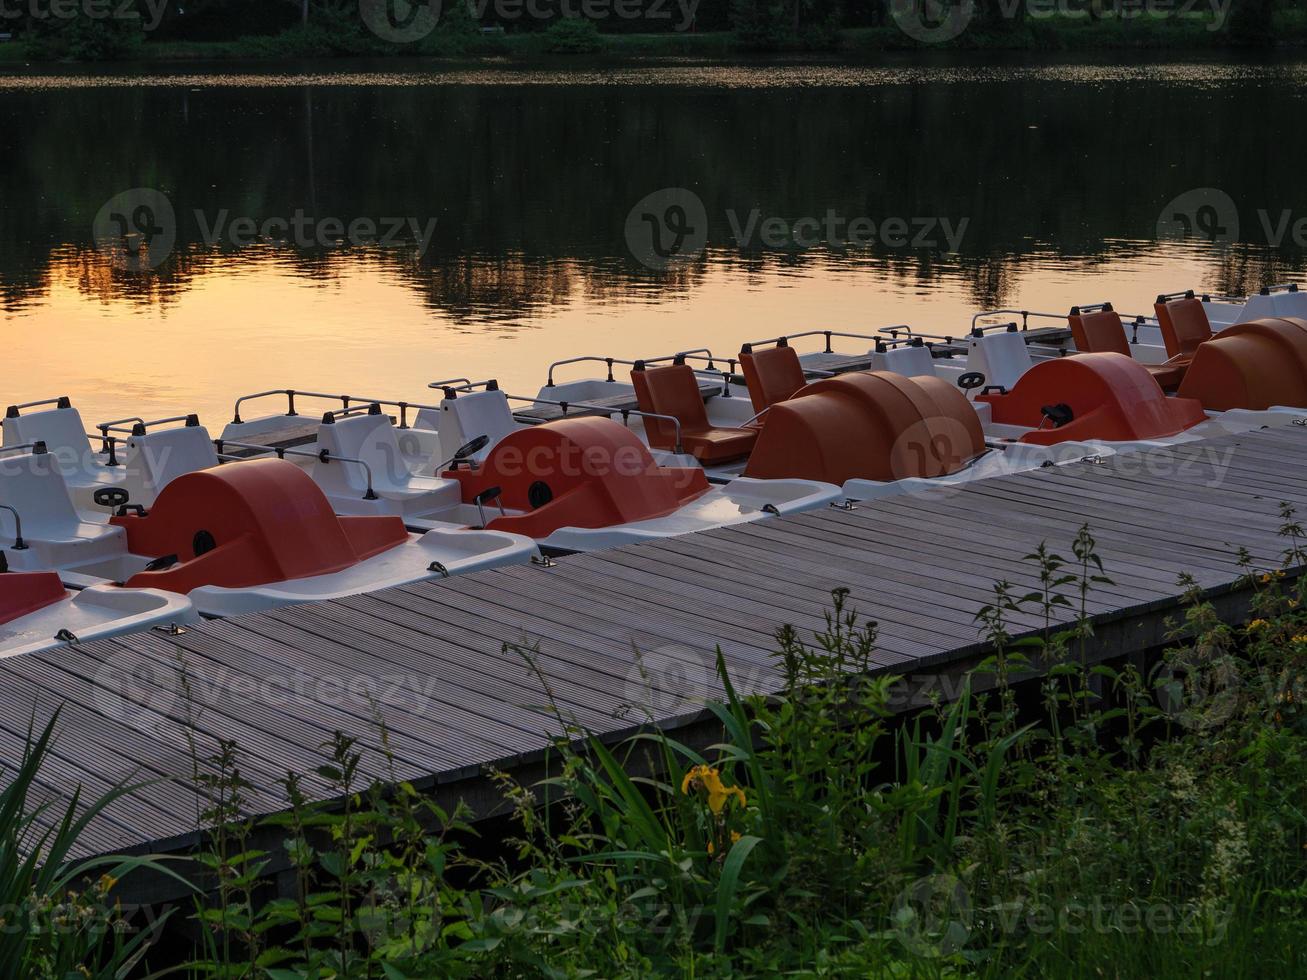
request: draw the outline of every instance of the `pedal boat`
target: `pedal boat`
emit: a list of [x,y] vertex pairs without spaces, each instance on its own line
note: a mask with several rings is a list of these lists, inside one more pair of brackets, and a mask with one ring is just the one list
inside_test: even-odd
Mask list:
[[[812,481],[735,479],[713,486],[693,460],[671,452],[657,459],[631,428],[598,414],[546,420],[513,416],[509,399],[535,404],[537,399],[503,393],[496,381],[460,382],[458,387],[446,385],[440,404],[419,407],[414,429],[401,430],[382,407],[399,402],[359,404],[325,413],[311,443],[289,451],[227,440],[232,432],[270,430],[263,420],[229,425],[219,446],[281,455],[301,461],[339,515],[387,514],[397,516],[411,529],[481,527],[527,535],[551,553],[589,551],[816,509],[840,498],[839,488]],[[459,447],[449,459],[433,460],[425,453],[451,444]],[[568,407],[579,413],[603,408],[582,403]],[[641,412],[627,411],[627,421]]]
[[[533,541],[504,532],[437,529],[422,535],[409,534],[396,516],[338,517],[312,479],[300,467],[278,459],[241,460],[177,475],[163,486],[148,511],[119,486],[96,490],[96,503],[110,513],[107,522],[88,521],[75,510],[61,471],[41,445],[32,452],[4,457],[0,477],[0,542],[11,566],[24,570],[53,570],[69,586],[87,588],[105,583],[120,583],[128,589],[157,589],[189,597],[196,609],[207,616],[227,616],[301,602],[329,599],[509,564],[527,563],[540,555]],[[176,431],[207,441],[201,426]]]
[[5,658],[42,652],[72,643],[89,641],[150,629],[173,632],[197,621],[199,617],[189,599],[171,593],[147,589],[126,589],[102,585],[79,591],[68,590],[55,572],[6,572],[0,575],[0,657]]

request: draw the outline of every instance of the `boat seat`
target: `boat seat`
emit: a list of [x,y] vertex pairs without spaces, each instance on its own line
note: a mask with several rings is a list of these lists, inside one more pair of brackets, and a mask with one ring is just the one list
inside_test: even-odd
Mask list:
[[[457,505],[460,500],[459,487],[451,480],[417,476],[407,467],[391,419],[374,404],[368,413],[337,419],[327,415],[319,429],[317,448],[340,458],[361,460],[370,467],[374,492],[382,498],[402,502],[404,512],[413,514]],[[356,463],[340,462],[314,462],[312,469],[313,478],[329,498],[361,499],[368,487],[366,471]]]
[[884,351],[871,353],[871,369],[875,371],[887,371],[908,377],[937,377],[934,359],[929,348],[921,344],[909,344],[890,348]]
[[[38,561],[40,567],[59,568],[75,562],[107,556],[121,551],[123,543],[121,531],[106,524],[83,520],[73,503],[66,480],[52,453],[33,453],[0,456],[0,503],[16,509],[21,520],[23,537],[30,550],[25,555]],[[0,546],[11,550],[16,543],[13,514],[0,509]]]
[[1169,358],[1187,366],[1199,345],[1211,339],[1213,335],[1207,313],[1200,300],[1193,296],[1164,302],[1161,297],[1154,307]]
[[750,346],[742,348],[739,359],[755,413],[761,413],[772,405],[786,400],[807,383],[806,375],[795,350],[783,338],[776,346],[754,352]]
[[3,446],[31,445],[43,441],[71,487],[117,486],[124,480],[123,472],[107,468],[100,462],[92,448],[80,412],[61,399],[58,408],[22,414],[18,409],[10,407],[3,422]]
[[[647,369],[641,360],[633,368],[631,376],[641,411],[675,417],[680,423],[683,448],[704,465],[720,464],[748,456],[757,441],[759,430],[755,428],[716,427],[710,424],[698,381],[692,368],[682,363]],[[676,428],[664,419],[642,419],[650,446],[663,451],[675,451]]]
[[973,337],[969,340],[967,371],[984,374],[986,386],[996,385],[1010,390],[1032,365],[1033,361],[1024,335],[1020,331],[987,332],[978,337]]
[[441,434],[441,449],[447,455],[451,455],[460,447],[484,435],[490,440],[487,446],[471,458],[477,462],[484,460],[494,446],[519,426],[513,415],[506,395],[497,388],[461,393],[452,392],[452,397],[445,397],[440,404],[440,415],[438,428]]
[[155,499],[160,491],[169,483],[181,475],[219,465],[220,461],[208,430],[196,421],[181,428],[174,428],[130,436],[126,444],[125,468],[127,473],[127,487],[134,503],[147,504]]
[[[1124,325],[1118,313],[1110,309],[1089,313],[1079,313],[1074,310],[1068,317],[1076,349],[1079,353],[1113,353],[1133,357]],[[1174,392],[1183,380],[1186,363],[1144,365],[1150,374],[1166,392]]]

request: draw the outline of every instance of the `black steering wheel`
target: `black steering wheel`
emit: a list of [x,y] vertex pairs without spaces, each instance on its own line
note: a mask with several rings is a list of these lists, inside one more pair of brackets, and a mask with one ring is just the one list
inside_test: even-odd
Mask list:
[[93,500],[96,505],[105,507],[114,508],[126,505],[130,498],[129,494],[126,490],[116,487],[96,489],[93,494]]
[[982,387],[985,384],[986,376],[980,372],[973,371],[962,374],[957,381],[958,387],[965,391],[971,390]]

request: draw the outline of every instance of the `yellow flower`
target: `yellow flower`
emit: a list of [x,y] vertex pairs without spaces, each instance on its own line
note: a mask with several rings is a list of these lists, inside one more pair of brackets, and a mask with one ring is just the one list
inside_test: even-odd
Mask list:
[[728,799],[734,796],[742,808],[747,802],[744,792],[738,787],[727,787],[721,782],[719,770],[706,765],[699,765],[689,769],[682,782],[682,792],[687,794],[694,790],[702,789],[707,792],[709,809],[715,814],[721,813]]
[[1255,619],[1249,623],[1247,629],[1251,632],[1258,631],[1266,628],[1270,625],[1267,620],[1258,618],[1260,619]]
[[1293,638],[1293,643],[1298,644],[1307,644],[1307,634],[1299,634]]
[[742,835],[737,831],[731,831],[730,836],[732,843],[736,843],[740,840]]

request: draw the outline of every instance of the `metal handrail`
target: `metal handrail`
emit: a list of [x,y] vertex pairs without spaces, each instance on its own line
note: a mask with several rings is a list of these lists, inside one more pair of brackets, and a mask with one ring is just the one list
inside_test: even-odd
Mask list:
[[21,410],[48,405],[55,405],[57,409],[67,409],[72,407],[70,396],[58,396],[57,398],[45,399],[21,404],[9,405],[6,411],[6,416],[10,418],[18,418]]
[[[706,360],[708,364],[707,371],[716,371],[714,356],[709,348],[698,348],[679,352],[671,355],[641,358],[636,360],[629,360],[599,355],[585,355],[553,362],[548,369],[546,387],[555,387],[554,372],[556,368],[573,364],[591,362],[605,363],[608,368],[606,381],[611,382],[616,381],[611,368],[616,364],[633,367],[639,360],[650,365],[679,358],[701,360]],[[706,357],[700,357],[695,355],[706,355]],[[434,383],[431,387],[437,387]]]
[[[771,345],[814,336],[819,336],[825,338],[825,346],[824,353],[833,353],[832,338],[836,337],[850,339],[877,340],[879,336],[873,335],[827,330],[812,330],[744,343],[740,350],[747,351],[753,347]],[[887,327],[879,328],[880,332],[893,334],[894,331],[905,330],[911,332],[912,328],[904,323]]]
[[325,449],[315,452],[245,443],[221,439],[214,439],[214,446],[219,459],[225,461],[241,461],[245,457],[235,457],[222,453],[225,447],[234,447],[268,453],[275,453],[280,460],[289,455],[315,459],[323,463],[342,462],[357,464],[363,467],[366,475],[367,488],[362,500],[374,500],[379,499],[373,488],[373,470],[367,462],[360,459],[337,456]]
[[15,523],[15,542],[11,549],[16,550],[27,550],[28,546],[25,542],[22,535],[22,522],[21,517],[17,509],[9,505],[0,504],[0,509],[9,512],[13,516]]
[[1259,295],[1270,295],[1273,293],[1281,291],[1295,293],[1299,291],[1299,286],[1295,283],[1284,283],[1280,284],[1274,284],[1262,287],[1259,291]]
[[[505,397],[512,400],[551,405],[562,408],[564,416],[570,408],[578,408],[593,411],[599,411],[609,414],[620,413],[623,418],[623,423],[629,425],[629,417],[633,415],[642,418],[651,418],[672,423],[675,431],[674,453],[680,455],[684,453],[680,420],[676,416],[642,411],[637,409],[618,409],[610,407],[579,402],[556,401],[534,397],[512,395],[505,392]],[[534,418],[541,423],[547,420],[527,415],[520,418]]]
[[[400,412],[399,429],[410,429],[407,416],[409,408],[438,410],[438,406],[427,405],[400,400],[383,399],[352,395],[305,391],[296,389],[273,389],[239,397],[235,402],[232,421],[233,425],[244,424],[240,414],[241,406],[250,401],[283,394],[287,397],[288,408],[285,417],[299,417],[300,413],[296,409],[295,399],[299,397],[337,401],[343,403],[339,415],[352,410],[351,402],[367,407],[372,404],[396,407]],[[461,382],[466,379],[453,379]]]
[[1017,309],[1000,309],[978,312],[972,316],[972,332],[977,328],[977,321],[981,318],[987,316],[1012,315],[1018,315],[1022,317],[1021,328],[1023,332],[1027,330],[1030,317],[1035,317],[1067,321],[1067,314],[1047,313]]
[[[180,422],[185,422],[187,427],[196,427],[200,425],[198,415],[189,412],[190,414],[162,418],[147,421],[139,417],[117,420],[113,422],[101,423],[96,426],[101,432],[101,436],[105,437],[110,432],[125,432],[130,435],[135,436],[145,435],[147,428]],[[133,422],[132,426],[128,429],[121,425],[125,422]]]
[[960,339],[952,335],[948,335],[920,332],[909,326],[898,326],[885,329],[895,341],[899,342],[898,332],[906,331],[905,341],[919,338],[923,340],[939,341],[948,344],[953,344]]
[[[632,415],[642,418],[651,418],[672,423],[675,430],[675,443],[673,452],[679,455],[684,453],[681,429],[681,421],[675,416],[626,408],[620,408],[576,401],[560,401],[531,396],[521,396],[505,392],[501,392],[507,400],[561,407],[565,416],[570,408],[574,408],[598,412],[608,415],[621,414],[624,424],[629,424],[629,419]],[[549,421],[536,416],[515,413],[516,418],[542,423]],[[458,390],[464,390],[468,387],[495,384],[492,380],[472,383]]]

